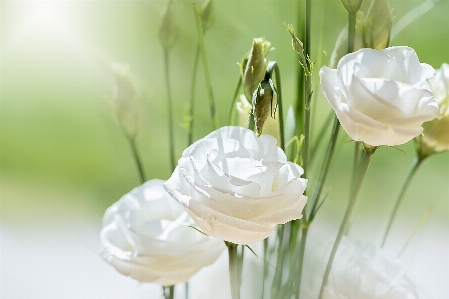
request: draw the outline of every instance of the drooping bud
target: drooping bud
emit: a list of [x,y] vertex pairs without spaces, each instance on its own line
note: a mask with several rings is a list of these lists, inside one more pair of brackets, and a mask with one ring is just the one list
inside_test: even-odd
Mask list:
[[210,28],[211,28],[214,22],[215,22],[215,18],[213,12],[212,0],[206,0],[203,4],[200,11],[201,19],[203,30],[205,32]]
[[[330,60],[330,68],[337,68],[338,63],[341,58],[348,53],[348,24],[343,28],[338,37],[333,51]],[[356,22],[354,42],[354,52],[362,48],[363,48],[363,36],[364,16],[363,12],[359,11],[356,16]]]
[[440,111],[443,117],[440,119],[435,119],[429,122],[424,123],[423,126],[424,130],[422,135],[417,137],[419,154],[423,156],[427,156],[434,153],[444,152],[449,150],[449,64],[444,63],[434,76],[428,80],[431,89],[435,97],[439,102]]
[[163,12],[162,17],[162,21],[161,26],[159,32],[159,39],[162,45],[166,50],[172,47],[176,41],[178,32],[175,20],[175,16],[173,6],[172,0],[168,0]]
[[350,13],[354,14],[358,12],[362,4],[363,0],[341,0],[342,3],[348,13]]
[[264,79],[259,85],[257,89],[253,94],[252,109],[254,117],[255,124],[257,136],[260,136],[262,133],[264,125],[270,114],[273,118],[276,111],[276,93],[273,85],[270,79],[266,80]]
[[243,76],[243,90],[245,95],[248,99],[252,99],[252,96],[257,87],[264,77],[266,72],[267,65],[264,53],[264,38],[254,38],[251,50],[250,50],[244,71]]
[[115,77],[115,83],[112,91],[111,102],[115,118],[121,128],[127,136],[133,138],[137,134],[139,122],[139,106],[137,98],[138,98],[138,90],[132,78],[129,64],[121,64],[115,63],[110,65]]
[[388,47],[390,41],[392,21],[391,13],[388,0],[372,0],[371,4],[368,11],[364,24],[364,34],[363,38],[364,42],[364,46],[367,48],[371,48],[380,50]]

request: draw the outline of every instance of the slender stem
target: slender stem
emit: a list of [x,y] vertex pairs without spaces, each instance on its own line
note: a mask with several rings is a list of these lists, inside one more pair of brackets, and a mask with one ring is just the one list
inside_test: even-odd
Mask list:
[[[354,151],[353,162],[352,179],[352,183],[356,182],[355,181],[355,178],[357,174],[358,165],[359,161],[360,146],[360,142],[354,142]],[[352,189],[352,186],[351,187]]]
[[355,184],[354,184],[350,199],[347,207],[334,244],[327,264],[322,283],[319,296],[319,299],[322,299],[324,289],[327,283],[330,271],[338,248],[340,243],[348,224],[352,211],[354,207],[360,190],[368,169],[373,155],[378,147],[375,147],[364,145],[364,150],[361,163],[359,169]]
[[356,24],[356,13],[348,13],[348,51],[346,52],[350,53],[354,51],[355,30]]
[[271,293],[271,298],[275,298],[279,291],[282,279],[283,266],[284,254],[284,250],[282,250],[283,244],[285,225],[280,225],[279,230],[279,241],[277,249],[278,251],[275,274],[273,281]]
[[396,200],[394,208],[390,217],[388,223],[383,239],[381,247],[383,248],[397,213],[400,205],[408,187],[414,175],[421,164],[424,160],[426,158],[418,155],[413,161],[408,174],[397,199]]
[[142,162],[138,153],[136,144],[135,139],[135,137],[128,137],[128,138],[132,152],[132,154],[136,164],[139,176],[140,181],[142,184],[146,182],[146,180],[145,176]]
[[237,251],[238,245],[228,242],[224,241],[228,248],[229,259],[229,263],[230,281],[232,299],[240,299],[240,287],[238,270],[238,253]]
[[189,299],[189,282],[186,282],[185,285],[185,299]]
[[239,76],[239,80],[235,89],[231,102],[228,113],[228,125],[232,125],[233,123],[233,115],[236,108],[235,107],[236,100],[242,84],[242,78],[243,77]]
[[308,232],[308,226],[303,226],[302,228],[301,241],[300,245],[299,254],[298,268],[299,270],[297,274],[297,278],[296,285],[297,285],[296,292],[296,298],[299,298],[301,286],[302,274],[303,264],[304,260],[304,256],[307,238]]
[[310,57],[311,49],[311,8],[312,8],[311,4],[311,0],[306,0],[306,15],[305,34],[305,52],[308,57]]
[[197,45],[197,48],[195,54],[193,71],[192,78],[191,94],[190,99],[189,115],[188,136],[188,146],[190,146],[193,142],[193,131],[194,115],[195,93],[196,77],[200,51],[199,45]]
[[263,241],[263,247],[264,263],[263,272],[262,291],[262,299],[264,298],[265,290],[265,283],[268,272],[269,259],[268,252],[269,242],[269,238],[265,238]]
[[207,59],[204,40],[204,32],[202,26],[201,17],[200,13],[199,8],[195,2],[193,5],[196,21],[199,40],[200,53],[201,53],[204,71],[206,82],[208,92],[209,100],[210,113],[212,122],[213,130],[217,129],[219,127],[218,123],[218,119],[216,113],[216,109],[210,76],[210,74]]
[[169,144],[170,149],[169,153],[171,170],[175,170],[175,148],[174,139],[173,116],[173,109],[172,104],[171,91],[169,75],[169,53],[168,49],[164,49],[164,61],[166,80],[166,84],[168,101],[168,111],[169,119],[168,117],[169,125]]
[[238,250],[238,273],[239,289],[241,288],[242,278],[242,271],[243,267],[244,253],[245,246],[244,245],[240,245],[237,247],[240,247],[240,254]]
[[[321,137],[324,136],[326,131],[329,127],[330,122],[334,119],[335,115],[335,111],[331,110],[326,118],[325,122],[323,124],[320,129],[320,130],[316,136],[318,136],[318,138],[314,144],[313,143],[312,151],[310,152],[314,153],[316,152],[320,145],[323,140],[324,142],[324,138]],[[313,103],[316,104],[316,101]]]
[[167,299],[174,299],[174,285],[172,286],[164,286],[163,288],[164,298]]
[[[305,81],[304,76],[305,72],[301,64],[297,63],[297,86],[296,90],[297,96],[296,101],[294,106],[295,112],[296,127],[295,134],[296,136],[300,136],[304,133],[304,129],[302,125],[304,122],[305,101],[304,85]],[[305,12],[305,0],[298,0],[298,13],[297,22],[298,26],[296,31],[299,39],[304,42],[305,36],[305,25],[306,21]]]
[[278,103],[279,117],[278,122],[279,120],[280,136],[280,146],[283,151],[285,151],[285,144],[284,123],[283,110],[282,99],[282,95],[281,80],[279,67],[276,61],[271,61],[267,67],[267,73],[270,77],[273,71],[275,72],[276,84],[276,88],[278,99],[277,98]]

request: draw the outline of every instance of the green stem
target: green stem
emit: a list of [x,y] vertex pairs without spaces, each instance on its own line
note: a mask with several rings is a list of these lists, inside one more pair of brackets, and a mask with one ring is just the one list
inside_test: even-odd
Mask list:
[[[303,68],[300,63],[297,63],[297,86],[296,90],[297,96],[296,101],[294,106],[295,112],[296,127],[295,134],[296,136],[300,136],[304,134],[304,129],[302,125],[304,122],[305,101],[304,84],[305,83],[304,76],[305,72]],[[306,27],[305,0],[298,0],[298,13],[297,22],[298,26],[296,31],[299,39],[304,42],[305,36]]]
[[280,70],[278,65],[276,61],[273,61],[268,64],[267,69],[267,74],[271,77],[272,72],[276,73],[275,74],[276,82],[277,99],[278,105],[279,117],[278,122],[279,120],[280,138],[280,147],[285,153],[285,144],[284,123],[283,111],[282,98],[282,92],[281,83]]
[[201,17],[200,13],[199,8],[196,3],[193,3],[194,12],[197,26],[197,30],[199,39],[199,45],[202,58],[203,65],[207,88],[208,92],[210,112],[212,123],[213,130],[215,130],[219,127],[218,123],[218,119],[216,113],[216,106],[215,104],[210,75],[207,59],[204,40],[204,32],[202,26]]
[[199,59],[200,49],[198,44],[196,51],[194,61],[194,65],[192,77],[192,81],[190,101],[189,114],[188,137],[188,146],[190,146],[193,142],[193,133],[194,113],[194,108],[195,98],[194,100],[195,92],[196,78],[197,72],[197,68]]
[[236,100],[240,90],[242,83],[242,77],[240,76],[232,98],[228,113],[228,125],[233,125],[233,115],[236,108],[235,106]]
[[145,183],[146,181],[142,162],[138,153],[136,144],[135,139],[135,137],[128,137],[128,138],[132,152],[132,154],[136,164],[141,184]]
[[238,245],[228,242],[225,241],[226,246],[228,247],[229,261],[230,282],[232,299],[240,299],[240,290],[238,262],[238,253],[237,251]]
[[305,34],[305,49],[306,57],[310,57],[311,51],[311,15],[312,17],[311,10],[312,6],[311,5],[311,0],[306,0],[306,15]]
[[284,254],[283,245],[284,233],[285,225],[280,225],[279,230],[279,241],[277,249],[278,253],[276,265],[275,274],[273,281],[271,293],[271,298],[276,298],[280,289],[282,278],[283,266]]
[[383,248],[397,213],[400,205],[408,187],[412,179],[412,178],[423,161],[424,161],[426,157],[418,156],[417,156],[412,163],[408,174],[397,199],[393,210],[388,223],[383,239],[381,247]]
[[[321,137],[324,136],[326,131],[329,127],[330,122],[331,122],[335,115],[335,111],[331,110],[326,118],[325,122],[323,124],[320,129],[320,130],[316,136],[318,136],[318,138],[314,144],[313,143],[312,151],[310,152],[314,153],[317,151],[322,141],[324,141],[324,138]],[[313,103],[316,104],[316,101]]]
[[347,207],[334,244],[325,270],[321,287],[319,297],[319,299],[322,299],[324,289],[327,283],[330,271],[338,248],[348,224],[352,211],[354,207],[360,190],[368,169],[373,155],[378,147],[369,146],[364,144],[364,150],[361,162],[355,184],[353,186],[350,199]]
[[242,271],[243,267],[244,253],[245,247],[244,245],[240,245],[240,254],[238,251],[238,275],[239,289],[241,288],[242,280]]
[[269,259],[268,252],[269,242],[269,238],[265,238],[263,241],[263,247],[264,263],[263,272],[262,291],[262,299],[264,298],[265,290],[265,283],[268,272]]
[[163,288],[164,298],[167,299],[174,299],[174,285],[172,286],[164,286]]
[[354,50],[354,46],[356,21],[356,13],[348,13],[348,53],[352,53]]
[[299,298],[301,286],[302,274],[303,265],[306,245],[308,232],[309,227],[307,226],[303,226],[302,229],[301,240],[299,252],[298,271],[297,275],[296,288],[296,298]]
[[169,153],[171,169],[173,171],[175,168],[175,151],[174,139],[173,116],[173,111],[171,94],[171,90],[169,76],[169,53],[168,49],[164,49],[164,61],[166,80],[165,79],[166,83],[168,102],[168,110],[169,120],[168,118],[169,124],[169,144],[170,149]]
[[185,285],[185,299],[189,299],[189,282],[186,282]]

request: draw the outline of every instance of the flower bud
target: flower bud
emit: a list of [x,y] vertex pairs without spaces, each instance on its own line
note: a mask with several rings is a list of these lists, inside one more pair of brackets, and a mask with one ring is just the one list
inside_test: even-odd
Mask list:
[[240,97],[240,101],[236,103],[236,108],[238,112],[239,118],[238,124],[239,126],[247,128],[248,126],[249,121],[248,121],[251,114],[251,110],[252,106],[243,94],[241,94]]
[[200,11],[201,19],[203,30],[205,32],[212,26],[215,21],[215,18],[213,12],[212,0],[206,0],[203,4]]
[[[337,39],[336,44],[331,56],[330,61],[330,68],[337,68],[338,62],[344,55],[348,54],[348,24],[342,30],[339,35]],[[354,52],[362,48],[363,48],[363,27],[364,15],[362,11],[359,11],[356,16],[356,22],[354,42]]]
[[111,98],[111,102],[116,120],[124,132],[129,137],[135,137],[138,131],[139,113],[139,107],[137,99],[138,95],[138,90],[132,79],[129,64],[121,64],[115,63],[110,65],[115,77],[115,84],[114,84]]
[[352,13],[354,14],[358,12],[362,4],[363,0],[341,0],[342,3],[348,13]]
[[437,153],[449,150],[449,64],[443,64],[439,70],[437,70],[435,76],[428,80],[431,89],[435,97],[439,102],[440,111],[443,117],[440,119],[435,119],[429,122],[424,123],[423,126],[424,130],[421,136],[417,137],[419,154],[423,156],[427,156],[434,153]]
[[265,59],[264,46],[264,38],[254,38],[251,50],[250,50],[243,75],[243,87],[244,93],[247,99],[251,99],[254,92],[259,84],[265,76],[267,64]]
[[369,7],[364,26],[364,34],[363,38],[365,47],[380,50],[388,47],[390,39],[392,22],[391,13],[389,5],[388,0],[372,0],[370,7]]
[[163,13],[161,26],[159,32],[159,39],[164,49],[168,49],[173,46],[176,41],[177,37],[177,28],[175,20],[174,10],[173,9],[172,0],[168,0],[168,1]]
[[253,93],[253,111],[256,130],[257,136],[261,136],[265,122],[270,115],[274,116],[276,108],[276,94],[274,88],[270,80],[263,80],[259,85],[257,90]]

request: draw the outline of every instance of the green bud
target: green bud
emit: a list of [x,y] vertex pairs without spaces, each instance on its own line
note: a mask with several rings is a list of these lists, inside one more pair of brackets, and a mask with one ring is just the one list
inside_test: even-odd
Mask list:
[[265,76],[267,64],[265,59],[264,50],[264,38],[254,38],[253,41],[252,47],[249,53],[247,61],[244,69],[243,78],[243,90],[245,95],[247,99],[251,99],[254,92],[259,84]]
[[252,107],[254,118],[257,136],[260,136],[262,133],[264,125],[266,121],[270,115],[274,116],[276,108],[276,95],[274,87],[271,80],[263,80],[259,85],[257,89],[253,95]]
[[363,0],[341,0],[342,3],[348,13],[350,13],[354,14],[358,12],[362,4]]
[[372,0],[371,4],[368,11],[364,24],[364,34],[363,38],[364,42],[364,46],[368,48],[379,49],[379,50],[388,47],[390,39],[391,34],[392,20],[391,13],[388,0]]
[[164,49],[168,49],[173,46],[177,39],[177,28],[175,20],[175,16],[173,7],[172,0],[168,0],[162,15],[162,21],[161,26],[159,32],[159,39]]
[[139,106],[137,98],[138,98],[138,90],[132,78],[129,64],[119,64],[115,63],[110,65],[115,77],[115,84],[114,84],[111,98],[111,102],[115,118],[121,128],[128,137],[133,137],[137,134],[139,122]]
[[[330,68],[336,68],[340,59],[345,55],[348,54],[348,24],[343,28],[338,37],[333,51],[330,60]],[[359,11],[356,16],[356,25],[354,43],[354,52],[362,48],[363,48],[363,33],[364,15],[362,11]]]
[[206,0],[203,4],[200,11],[201,19],[203,30],[205,32],[210,28],[211,28],[214,22],[215,22],[215,18],[213,12],[212,0]]

